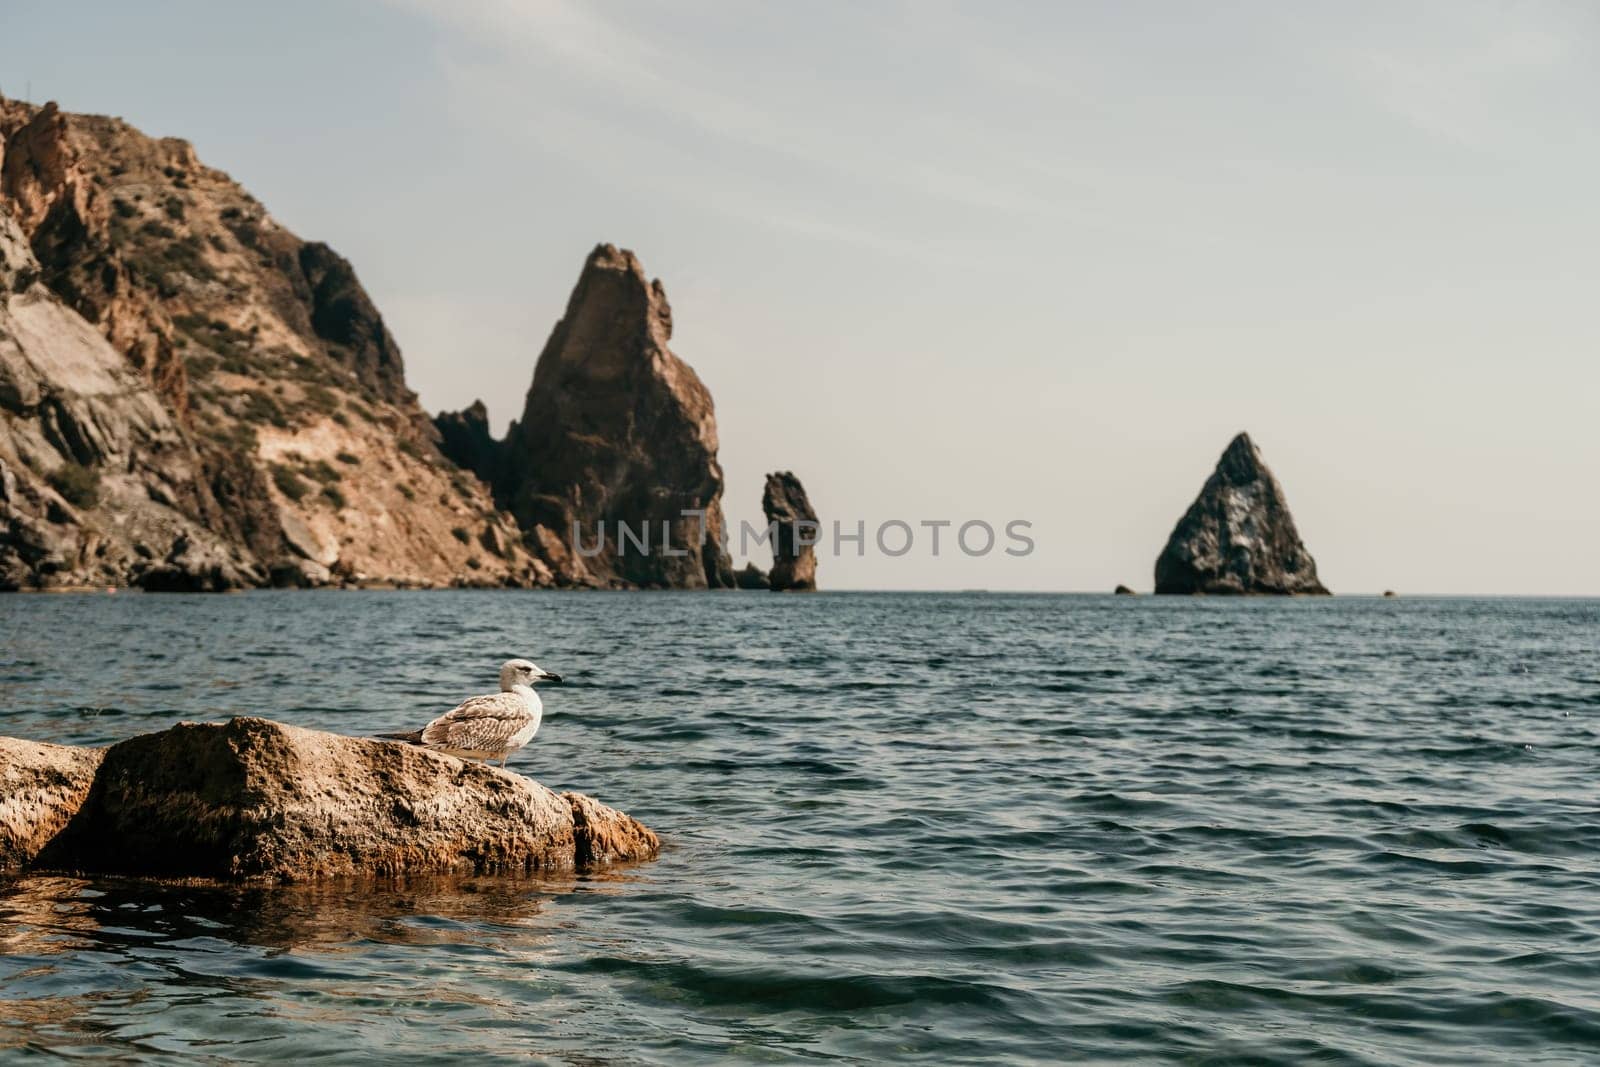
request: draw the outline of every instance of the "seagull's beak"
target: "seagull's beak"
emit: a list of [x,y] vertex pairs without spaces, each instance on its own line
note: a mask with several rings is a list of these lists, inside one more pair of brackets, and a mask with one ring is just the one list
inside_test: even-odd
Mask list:
[[561,675],[548,672],[543,672],[540,676],[540,680],[558,683],[562,681]]

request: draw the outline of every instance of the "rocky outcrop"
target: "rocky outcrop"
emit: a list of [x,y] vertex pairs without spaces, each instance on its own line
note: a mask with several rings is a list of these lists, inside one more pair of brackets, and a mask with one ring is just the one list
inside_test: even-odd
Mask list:
[[1133,596],[1137,595],[1135,590],[1123,584],[1118,584],[1113,591],[1114,595],[1125,596]]
[[443,872],[510,874],[557,870],[654,857],[660,845],[656,835],[635,820],[579,793],[558,794],[516,774],[403,744],[334,735],[254,718],[237,718],[223,724],[186,724],[119,743],[102,752],[0,739],[0,850],[0,857],[46,869],[155,876],[299,882],[325,878]]
[[320,241],[300,244],[297,259],[310,294],[305,308],[314,335],[326,344],[326,351],[364,387],[392,403],[404,406],[414,399],[404,381],[404,370],[399,348],[348,261]]
[[152,383],[40,281],[43,274],[19,226],[0,203],[0,589],[12,590],[56,585],[153,584],[160,587],[225,589],[260,583],[266,577],[250,550],[213,531],[207,515],[226,528],[227,512],[212,488],[229,480],[221,468],[210,469]]
[[104,754],[104,750],[45,744],[0,736],[0,873],[29,865],[43,848],[64,828],[84,802]]
[[649,280],[634,253],[603,244],[590,253],[567,307],[540,354],[522,415],[503,442],[493,443],[477,407],[438,418],[444,449],[453,460],[491,480],[498,501],[516,515],[530,550],[547,564],[561,584],[596,587],[731,588],[733,569],[724,547],[723,481],[711,395],[692,369],[669,349],[673,316],[660,280]]
[[768,578],[772,591],[810,591],[816,589],[816,561],[814,545],[819,529],[816,515],[801,483],[792,472],[775,472],[766,477],[762,506],[769,525],[774,528],[773,541],[774,564]]
[[433,419],[440,438],[440,450],[459,466],[473,473],[488,485],[495,485],[499,479],[500,445],[492,436],[487,408],[480,399],[462,411],[441,413]]
[[762,571],[754,562],[748,562],[745,567],[735,573],[735,586],[742,590],[766,590],[770,588],[769,578],[766,572]]
[[[524,548],[515,519],[497,509],[485,484],[443,459],[433,424],[405,386],[401,351],[347,261],[326,246],[295,237],[226,174],[203,165],[186,141],[148,137],[119,119],[77,114],[0,98],[0,213],[28,259],[7,255],[11,316],[0,350],[24,349],[30,373],[9,356],[0,389],[0,458],[18,479],[22,518],[0,516],[0,586],[27,587],[148,583],[161,589],[262,585],[289,574],[352,583],[417,586],[552,584],[551,571]],[[283,529],[291,526],[332,550],[332,560],[310,565]]]
[[1197,498],[1178,523],[1155,565],[1155,592],[1159,594],[1328,594],[1317,577],[1315,562],[1300,539],[1280,486],[1247,434],[1241,433],[1231,442]]

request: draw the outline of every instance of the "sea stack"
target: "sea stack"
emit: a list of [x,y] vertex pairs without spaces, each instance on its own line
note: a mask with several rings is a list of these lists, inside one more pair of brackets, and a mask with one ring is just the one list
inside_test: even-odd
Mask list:
[[769,587],[774,591],[812,591],[816,589],[816,559],[813,545],[818,529],[816,514],[799,479],[791,472],[774,472],[767,476],[763,498],[763,510],[770,526],[775,527],[773,538],[774,563],[769,575]]
[[491,482],[498,503],[516,515],[530,550],[549,566],[559,584],[607,588],[731,588],[734,584],[732,564],[724,548],[723,483],[712,397],[693,370],[668,348],[673,318],[661,281],[648,278],[634,253],[603,243],[589,255],[565,311],[539,357],[522,415],[502,442],[493,442],[478,407],[436,418],[446,455]]
[[1155,564],[1155,593],[1161,594],[1266,595],[1329,594],[1318,578],[1314,559],[1301,541],[1281,487],[1247,434],[1241,432],[1229,445],[1195,501],[1179,521]]

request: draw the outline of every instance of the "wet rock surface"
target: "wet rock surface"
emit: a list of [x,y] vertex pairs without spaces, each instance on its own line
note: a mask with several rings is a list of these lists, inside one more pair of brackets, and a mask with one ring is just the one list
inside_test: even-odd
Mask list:
[[64,828],[83,803],[105,752],[101,749],[46,744],[0,736],[0,873],[29,865],[50,840]]
[[221,724],[183,724],[97,751],[0,738],[0,780],[7,788],[0,806],[0,860],[48,869],[155,876],[293,882],[339,877],[435,872],[519,874],[651,858],[660,846],[655,834],[632,818],[580,793],[557,794],[521,775],[399,743],[336,735],[254,718],[237,718]]

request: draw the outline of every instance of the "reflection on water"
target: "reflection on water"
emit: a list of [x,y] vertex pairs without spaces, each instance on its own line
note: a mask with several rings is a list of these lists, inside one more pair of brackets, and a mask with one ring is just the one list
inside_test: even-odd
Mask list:
[[252,1032],[264,1047],[282,1041],[304,1050],[306,1033],[293,1027],[341,1029],[372,1008],[399,1009],[426,991],[432,1011],[514,1020],[516,1005],[501,981],[471,981],[539,965],[569,921],[548,906],[562,895],[623,893],[638,874],[621,868],[589,875],[531,879],[472,878],[445,876],[274,887],[155,882],[135,879],[26,876],[0,887],[0,988],[26,988],[29,995],[5,997],[0,1048],[96,1046],[111,1038],[149,1055],[204,1051],[211,1042],[175,1024],[187,1014],[213,1014],[219,999],[228,1002],[229,1028]]

